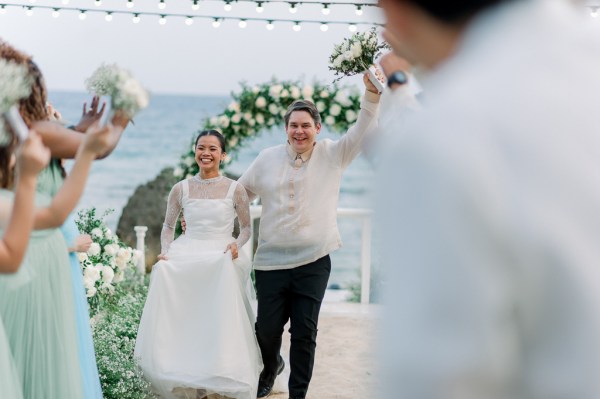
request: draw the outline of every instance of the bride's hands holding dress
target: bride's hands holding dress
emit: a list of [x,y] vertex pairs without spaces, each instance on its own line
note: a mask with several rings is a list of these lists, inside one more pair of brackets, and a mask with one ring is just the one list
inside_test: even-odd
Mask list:
[[225,251],[223,252],[225,253],[230,250],[232,255],[232,259],[234,260],[238,258],[238,246],[236,242],[231,242],[233,243],[228,244]]

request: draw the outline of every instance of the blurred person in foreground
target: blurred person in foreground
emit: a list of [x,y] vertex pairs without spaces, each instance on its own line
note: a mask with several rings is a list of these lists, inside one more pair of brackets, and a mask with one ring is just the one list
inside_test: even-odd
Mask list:
[[600,128],[596,108],[600,102],[600,37],[585,10],[575,10],[573,3],[561,0],[473,0],[442,2],[427,0],[379,0],[387,19],[386,31],[394,37],[394,50],[412,62],[430,69],[424,88],[423,111],[413,114],[406,124],[381,126],[396,139],[386,142],[378,209],[387,219],[382,253],[387,279],[382,376],[387,398],[506,399],[600,399],[600,172]]

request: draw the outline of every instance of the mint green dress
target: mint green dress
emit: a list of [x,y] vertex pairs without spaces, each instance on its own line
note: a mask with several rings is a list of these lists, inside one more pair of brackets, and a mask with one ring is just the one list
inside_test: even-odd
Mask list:
[[[74,299],[73,295],[67,246],[59,228],[33,231],[24,260],[18,272],[11,275],[0,275],[0,316],[3,321],[7,339],[21,384],[24,399],[44,398],[49,399],[83,398],[82,379],[79,364]],[[47,206],[51,201],[50,196],[36,193],[36,206]],[[12,192],[0,189],[0,195],[12,197]],[[41,173],[38,179],[43,186],[47,174]]]
[[8,343],[1,317],[0,319],[0,393],[2,393],[2,397],[19,399],[23,399],[20,379],[17,372],[13,359],[12,352]]

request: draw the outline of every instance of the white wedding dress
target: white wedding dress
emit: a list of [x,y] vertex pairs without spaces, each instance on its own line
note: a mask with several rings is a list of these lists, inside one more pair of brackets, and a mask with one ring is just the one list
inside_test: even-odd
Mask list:
[[[168,259],[157,262],[153,268],[148,296],[140,322],[134,354],[145,376],[152,384],[154,390],[163,398],[204,398],[214,394],[236,399],[256,399],[257,385],[262,362],[254,331],[255,316],[250,302],[253,291],[250,278],[251,264],[240,249],[250,236],[250,217],[246,192],[240,184],[225,177],[203,180],[197,176],[175,184],[169,196],[167,213],[161,237],[162,251]],[[185,234],[173,241],[174,226],[182,209],[187,226]],[[238,242],[240,257],[232,261],[231,251],[225,252],[226,246],[234,241]],[[232,236],[236,213],[240,224],[240,234],[236,241]]]

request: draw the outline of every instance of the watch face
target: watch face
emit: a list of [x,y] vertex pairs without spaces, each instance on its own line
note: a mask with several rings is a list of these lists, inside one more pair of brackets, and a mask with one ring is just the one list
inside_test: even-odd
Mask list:
[[401,71],[397,71],[393,73],[389,76],[388,82],[388,86],[390,87],[394,84],[403,84],[407,83],[408,79],[407,75],[403,72]]

